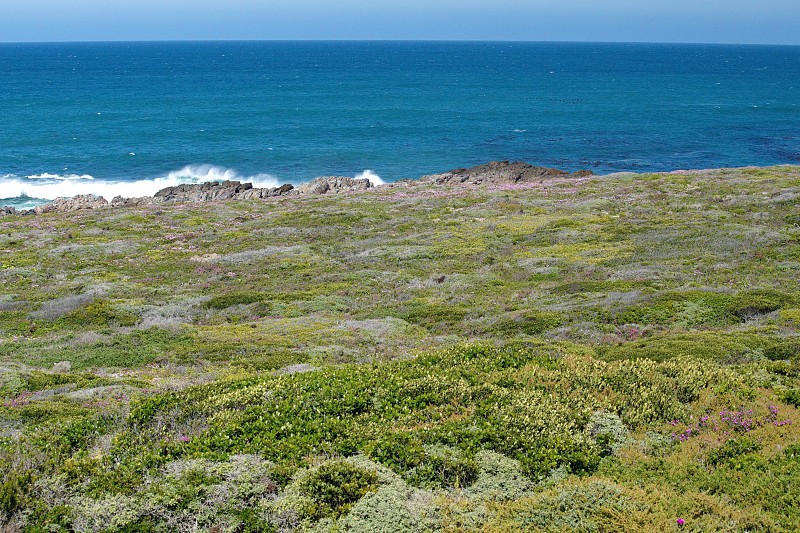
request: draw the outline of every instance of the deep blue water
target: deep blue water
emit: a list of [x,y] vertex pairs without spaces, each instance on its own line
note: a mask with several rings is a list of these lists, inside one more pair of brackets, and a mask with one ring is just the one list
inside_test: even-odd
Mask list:
[[800,163],[800,47],[647,44],[411,42],[178,42],[142,43],[0,44],[0,199],[26,195],[43,198],[95,191],[106,196],[150,194],[168,183],[227,177],[253,180],[262,184],[306,181],[318,175],[358,175],[368,168],[387,181],[500,159],[519,160],[571,170],[589,168],[597,173]]

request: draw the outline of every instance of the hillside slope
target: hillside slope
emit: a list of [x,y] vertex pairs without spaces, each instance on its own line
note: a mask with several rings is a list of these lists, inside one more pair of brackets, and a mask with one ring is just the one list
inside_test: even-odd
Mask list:
[[8,531],[556,531],[667,530],[792,531],[800,526],[800,167],[773,167],[656,174],[564,175],[517,183],[430,181],[337,194],[121,207],[0,218],[0,426],[0,518]]

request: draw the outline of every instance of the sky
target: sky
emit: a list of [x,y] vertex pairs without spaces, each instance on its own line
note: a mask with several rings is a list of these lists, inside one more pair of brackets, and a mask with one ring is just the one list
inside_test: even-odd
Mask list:
[[579,41],[775,44],[800,44],[800,0],[394,0],[0,0],[0,42],[160,40],[284,40],[347,39]]

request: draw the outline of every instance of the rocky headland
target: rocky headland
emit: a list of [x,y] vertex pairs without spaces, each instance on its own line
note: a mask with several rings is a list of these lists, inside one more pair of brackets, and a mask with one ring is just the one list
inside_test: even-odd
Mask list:
[[552,168],[535,166],[524,162],[497,161],[468,168],[455,169],[441,174],[427,175],[415,180],[408,179],[376,186],[366,178],[356,178],[337,176],[322,176],[297,186],[286,184],[272,188],[256,188],[250,183],[242,183],[238,181],[212,182],[197,184],[183,184],[162,189],[151,196],[128,198],[118,196],[109,201],[102,197],[90,194],[57,199],[29,210],[18,210],[12,207],[0,207],[0,215],[27,214],[40,214],[54,212],[64,212],[113,207],[190,203],[238,199],[264,199],[276,197],[318,195],[361,192],[376,188],[407,187],[428,185],[443,186],[470,186],[526,183],[557,178],[582,177],[592,175],[592,171],[582,170],[572,173]]

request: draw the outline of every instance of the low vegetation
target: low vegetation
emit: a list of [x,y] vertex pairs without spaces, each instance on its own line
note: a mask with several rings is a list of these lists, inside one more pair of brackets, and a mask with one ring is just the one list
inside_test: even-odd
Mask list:
[[0,522],[5,531],[403,532],[408,531],[800,531],[800,168],[773,168],[555,179],[533,184],[480,187],[397,186],[357,194],[0,217]]

